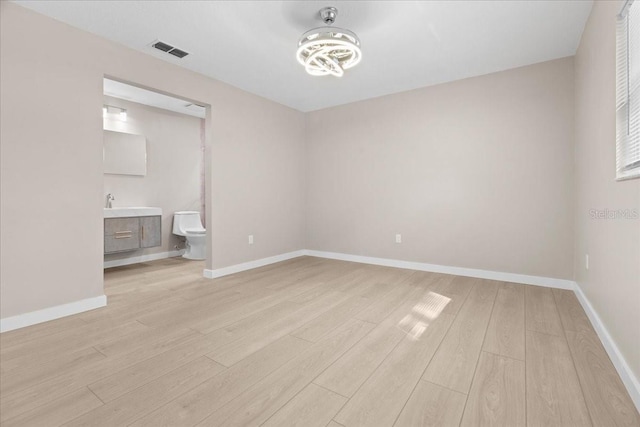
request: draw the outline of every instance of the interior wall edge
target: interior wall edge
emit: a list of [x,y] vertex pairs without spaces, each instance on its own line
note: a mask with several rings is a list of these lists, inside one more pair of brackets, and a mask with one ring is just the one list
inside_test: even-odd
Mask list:
[[390,267],[470,277],[501,281],[569,290],[573,290],[575,286],[575,281],[564,279],[485,270],[408,261],[332,252],[305,249],[285,253],[278,255],[216,269],[204,269],[203,277],[213,279],[271,264],[302,256],[307,256]]
[[575,282],[574,291],[580,303],[588,317],[607,353],[620,377],[632,400],[637,410],[640,412],[640,382],[633,372],[612,336],[596,311],[582,290],[578,282]]
[[401,260],[331,252],[312,250],[306,250],[306,255],[323,258],[368,264],[422,271],[445,274],[477,278],[510,282],[515,283],[569,290],[573,290],[575,282],[564,279],[520,274],[460,267]]
[[[640,343],[638,328],[640,313],[637,308],[640,295],[640,220],[630,218],[618,217],[602,219],[596,215],[601,211],[640,211],[640,180],[628,180],[621,182],[615,181],[616,145],[616,17],[622,7],[623,1],[595,1],[587,22],[575,57],[574,84],[575,107],[574,124],[574,240],[574,278],[581,292],[577,294],[597,331],[621,377],[629,389],[635,403],[639,405]],[[608,343],[616,343],[613,348]]]

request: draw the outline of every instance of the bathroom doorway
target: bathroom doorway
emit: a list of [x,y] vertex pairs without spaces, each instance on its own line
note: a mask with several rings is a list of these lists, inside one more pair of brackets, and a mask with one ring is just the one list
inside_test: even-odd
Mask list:
[[[145,262],[181,257],[187,252],[186,256],[197,259],[204,258],[206,243],[206,204],[207,148],[206,121],[208,105],[105,76],[103,83],[103,107],[104,225],[104,270],[125,266],[134,266]],[[189,221],[190,235],[173,229],[173,220],[175,212],[187,212]]]

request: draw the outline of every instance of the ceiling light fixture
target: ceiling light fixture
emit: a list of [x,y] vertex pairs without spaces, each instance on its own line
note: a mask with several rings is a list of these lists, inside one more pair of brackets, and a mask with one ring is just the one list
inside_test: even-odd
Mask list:
[[103,119],[109,119],[111,114],[112,115],[117,115],[120,121],[127,121],[127,110],[123,108],[113,106],[109,105],[103,105]]
[[340,78],[348,68],[352,68],[360,62],[362,55],[360,47],[360,41],[356,34],[348,30],[330,26],[335,22],[338,11],[333,7],[326,7],[320,10],[320,16],[327,26],[313,29],[303,34],[298,43],[297,58],[299,63],[305,67],[308,74],[315,76],[333,75]]

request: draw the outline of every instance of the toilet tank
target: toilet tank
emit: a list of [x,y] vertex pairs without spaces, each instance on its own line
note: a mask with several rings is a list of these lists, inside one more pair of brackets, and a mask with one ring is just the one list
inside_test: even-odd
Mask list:
[[202,221],[201,223],[200,213],[196,211],[180,211],[174,213],[173,228],[173,234],[177,235],[184,236],[185,234],[184,230],[203,230]]

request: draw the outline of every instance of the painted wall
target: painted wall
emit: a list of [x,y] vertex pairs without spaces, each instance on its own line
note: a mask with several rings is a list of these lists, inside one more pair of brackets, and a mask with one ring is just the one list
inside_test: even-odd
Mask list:
[[[583,35],[575,60],[575,133],[576,137],[575,158],[575,220],[576,228],[575,251],[575,279],[602,320],[636,377],[640,378],[640,257],[640,191],[640,179],[619,182],[615,182],[615,15],[619,12],[620,2],[596,1],[594,5]],[[629,219],[619,216],[615,219],[595,219],[592,210],[601,211],[637,213],[635,219]],[[589,254],[589,270],[585,265],[585,254]]]
[[104,96],[104,104],[127,109],[127,122],[120,121],[116,116],[104,119],[104,128],[108,130],[143,135],[147,138],[147,176],[104,174],[104,195],[111,192],[116,198],[112,206],[149,206],[163,208],[162,227],[162,246],[123,253],[105,255],[105,261],[124,259],[131,257],[174,251],[176,245],[184,249],[184,238],[172,235],[173,213],[177,211],[202,211],[201,196],[203,157],[202,119],[115,98]]
[[[206,161],[209,165],[207,209],[209,268],[217,268],[304,248],[304,172],[304,114],[206,77],[79,30],[8,2],[0,2],[1,177],[0,313],[1,318],[102,295],[103,236],[102,109],[102,80],[105,75],[211,106],[206,127]],[[254,246],[247,245],[247,236],[252,232],[257,238]],[[51,44],[61,45],[65,49],[50,49]]]
[[[308,176],[308,245],[310,249],[564,279],[573,278],[573,207],[572,202],[573,170],[573,58],[557,60],[314,112],[307,114]],[[395,244],[395,233],[402,233],[402,244]]]

